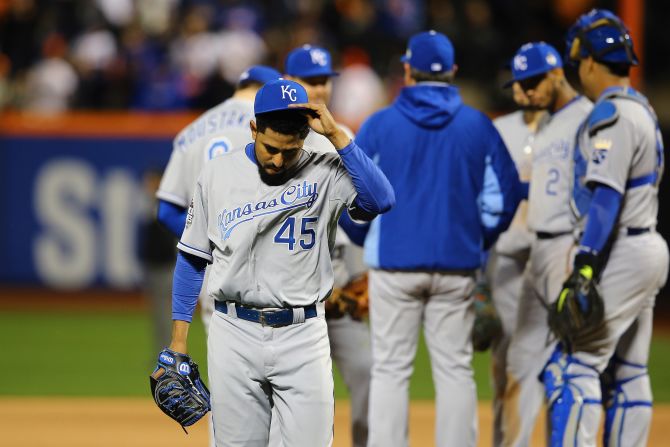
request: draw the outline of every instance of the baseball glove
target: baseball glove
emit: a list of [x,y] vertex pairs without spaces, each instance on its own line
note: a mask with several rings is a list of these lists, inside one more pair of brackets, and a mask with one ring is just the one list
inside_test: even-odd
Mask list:
[[368,279],[367,273],[363,273],[351,281],[343,288],[334,288],[332,294],[326,302],[326,316],[330,318],[340,318],[346,314],[350,315],[352,319],[360,321],[368,316],[369,310]]
[[502,325],[491,298],[491,294],[489,286],[484,282],[478,282],[473,293],[475,313],[475,319],[473,327],[472,336],[473,347],[475,351],[483,352],[489,349],[494,339],[498,338],[502,336]]
[[549,307],[548,320],[549,327],[569,351],[574,345],[574,341],[597,328],[602,322],[604,318],[604,304],[595,280],[593,279],[594,273],[591,265],[582,263],[576,260],[574,270],[564,284],[557,300]]
[[180,424],[185,431],[185,427],[192,425],[202,418],[211,409],[209,390],[201,380],[197,365],[188,355],[179,353],[166,348],[160,352],[157,365],[150,377],[150,386],[153,397],[158,407],[166,414]]

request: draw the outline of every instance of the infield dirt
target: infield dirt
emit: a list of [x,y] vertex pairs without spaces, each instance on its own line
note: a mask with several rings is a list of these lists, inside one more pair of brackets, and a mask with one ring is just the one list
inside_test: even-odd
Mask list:
[[[208,445],[206,424],[202,421],[189,429],[189,435],[184,434],[180,427],[160,412],[151,400],[143,398],[13,398],[1,397],[0,402],[0,419],[2,423],[2,445],[8,447],[183,447],[204,447]],[[410,444],[414,447],[434,446],[434,418],[433,401],[413,401],[410,412]],[[649,447],[665,447],[670,436],[670,405],[656,405],[654,409],[654,416]],[[349,406],[347,401],[337,401],[336,407],[334,447],[350,447],[348,426]],[[478,447],[490,446],[491,411],[489,402],[481,402],[479,406],[479,421],[480,433]],[[532,446],[543,446],[541,426],[536,431]]]

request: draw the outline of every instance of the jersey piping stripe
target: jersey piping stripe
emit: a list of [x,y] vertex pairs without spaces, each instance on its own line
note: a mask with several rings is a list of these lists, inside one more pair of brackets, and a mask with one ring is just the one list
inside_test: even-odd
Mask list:
[[188,245],[180,241],[176,246],[181,250],[194,255],[205,259],[211,262],[213,259],[212,254],[194,247]]
[[171,193],[164,191],[160,190],[156,192],[156,197],[162,200],[164,200],[173,204],[181,207],[186,208],[187,202],[183,198]]

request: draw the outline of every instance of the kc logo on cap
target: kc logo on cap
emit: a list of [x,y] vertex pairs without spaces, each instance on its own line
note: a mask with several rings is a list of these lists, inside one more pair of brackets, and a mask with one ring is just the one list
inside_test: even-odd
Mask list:
[[288,97],[290,101],[294,102],[298,99],[297,98],[296,94],[297,90],[289,85],[282,85],[281,88],[282,99],[286,99]]
[[293,81],[281,78],[267,83],[257,91],[254,103],[254,112],[256,115],[264,113],[289,109],[289,105],[299,103],[305,103],[309,102],[306,90],[299,84]]

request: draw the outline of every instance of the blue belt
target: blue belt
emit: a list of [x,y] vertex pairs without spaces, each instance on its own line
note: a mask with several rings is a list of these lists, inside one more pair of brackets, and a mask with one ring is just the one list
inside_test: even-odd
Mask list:
[[625,229],[628,236],[633,236],[643,234],[651,231],[651,228],[648,227],[644,228],[635,228],[629,227]]
[[[290,308],[277,310],[259,310],[243,306],[239,303],[235,303],[236,313],[238,318],[261,324],[262,326],[279,327],[290,325],[294,323],[294,309]],[[305,319],[312,318],[317,316],[317,310],[315,304],[301,308],[304,309]],[[227,302],[215,300],[215,310],[228,314],[228,307]]]

